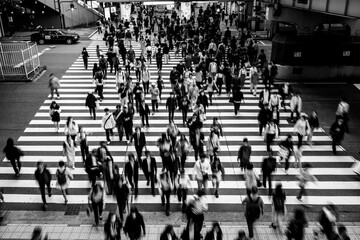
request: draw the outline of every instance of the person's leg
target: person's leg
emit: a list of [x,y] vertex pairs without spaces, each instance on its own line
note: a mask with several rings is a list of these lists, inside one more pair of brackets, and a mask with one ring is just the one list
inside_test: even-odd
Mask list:
[[267,174],[266,172],[263,172],[263,187],[266,188],[266,184]]
[[146,117],[146,126],[149,127],[150,127],[149,122],[149,116],[146,112],[145,119]]
[[252,219],[248,219],[247,217],[246,221],[248,226],[249,238],[252,239],[253,239],[254,235],[253,228],[254,221]]
[[302,143],[303,135],[302,135],[298,133],[298,147],[299,149],[302,145]]
[[110,133],[109,129],[105,129],[106,137],[107,141],[110,142],[111,141],[110,138]]
[[52,195],[51,187],[51,183],[49,180],[46,184],[46,185],[48,192],[48,196],[51,197]]
[[186,201],[187,197],[187,191],[189,190],[185,189],[181,189],[181,192],[182,196],[181,194],[182,200],[182,212],[184,213],[186,209],[186,203],[187,205]]
[[11,159],[13,160],[10,160],[10,162],[14,170],[15,174],[19,174],[19,171],[16,165],[16,163],[15,159]]
[[165,192],[166,198],[166,213],[168,216],[170,209],[170,198],[171,190],[169,190]]
[[44,205],[47,204],[45,194],[45,184],[39,184],[40,190],[42,201]]
[[269,184],[268,188],[269,186],[269,191],[268,192],[270,197],[272,194],[272,184],[271,173],[269,173],[267,177],[268,177],[268,182]]
[[336,153],[336,146],[338,141],[336,137],[333,136],[332,139],[332,149],[334,156]]
[[94,214],[95,222],[97,226],[99,223],[99,213],[98,204],[93,202],[92,205],[93,210]]
[[152,106],[152,112],[155,113],[155,100],[151,100]]

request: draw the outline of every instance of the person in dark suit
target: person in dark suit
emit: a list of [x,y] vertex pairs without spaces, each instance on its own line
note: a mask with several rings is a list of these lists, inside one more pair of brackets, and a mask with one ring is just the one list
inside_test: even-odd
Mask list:
[[38,162],[37,163],[37,168],[35,172],[35,178],[37,181],[39,185],[42,199],[43,203],[43,209],[46,210],[47,206],[47,204],[45,194],[45,187],[47,187],[48,191],[48,196],[51,197],[52,195],[50,183],[51,181],[51,174],[48,169],[47,169],[45,164],[41,161],[40,161]]
[[131,186],[131,191],[133,192],[134,190],[135,198],[136,198],[138,194],[138,179],[139,173],[138,168],[139,170],[139,164],[135,159],[134,155],[131,153],[129,153],[128,156],[128,162],[125,163],[125,172],[124,170],[126,182]]
[[155,158],[152,156],[151,155],[150,151],[145,151],[145,157],[142,162],[142,168],[147,181],[147,185],[148,187],[150,183],[151,185],[151,191],[153,196],[155,196],[155,182],[157,174],[157,164]]
[[171,92],[169,97],[166,102],[166,109],[168,110],[169,114],[169,122],[173,121],[174,117],[174,113],[177,107],[177,101],[175,97],[173,92]]
[[272,194],[271,177],[272,172],[276,169],[276,159],[273,157],[271,149],[269,152],[268,150],[268,157],[263,159],[262,165],[261,170],[262,168],[263,178],[263,185],[265,189],[266,187],[266,179],[268,179],[269,187],[269,196],[273,195]]
[[190,141],[193,147],[194,151],[195,161],[197,161],[199,156],[199,155],[203,153],[204,139],[204,135],[201,131],[200,133],[200,128],[196,128],[192,135],[190,137]]
[[141,129],[140,127],[136,127],[135,129],[135,133],[132,136],[130,140],[130,143],[132,143],[134,139],[134,145],[136,150],[137,156],[137,160],[140,164],[141,166],[142,158],[141,160],[142,155],[142,151],[146,144],[146,142],[145,133],[141,131]]
[[[149,118],[150,110],[148,104],[145,103],[145,99],[144,101],[143,99],[139,107],[139,113],[141,117],[142,125],[142,127],[146,127],[145,126],[148,128],[150,127],[149,122]],[[145,123],[145,119],[146,121],[146,126]]]

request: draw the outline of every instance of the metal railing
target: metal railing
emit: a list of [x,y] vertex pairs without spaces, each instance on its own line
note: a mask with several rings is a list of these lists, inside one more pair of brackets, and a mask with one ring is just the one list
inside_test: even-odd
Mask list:
[[38,49],[36,43],[31,42],[27,41],[28,42],[18,42],[0,43],[0,78],[5,79],[9,77],[13,78],[16,77],[29,79],[31,75],[36,74],[38,71],[40,66],[40,62],[38,54]]

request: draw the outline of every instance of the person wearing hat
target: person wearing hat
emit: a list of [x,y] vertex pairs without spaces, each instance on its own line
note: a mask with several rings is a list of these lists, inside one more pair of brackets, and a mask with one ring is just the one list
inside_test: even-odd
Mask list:
[[94,95],[92,91],[89,91],[87,97],[86,96],[85,106],[89,108],[90,117],[94,119],[95,121],[96,119],[96,113],[97,99]]
[[105,131],[107,140],[107,142],[109,145],[111,141],[110,137],[110,133],[112,137],[114,135],[113,130],[113,129],[116,125],[116,123],[113,114],[111,114],[108,108],[105,108],[104,110],[105,114],[102,118],[102,127]]
[[204,187],[205,192],[206,191],[210,174],[212,173],[210,164],[208,160],[206,160],[206,156],[203,152],[201,155],[200,153],[200,160],[197,160],[194,165],[193,170],[193,179],[196,179],[198,186],[198,190],[201,190],[203,185]]
[[173,121],[174,117],[174,113],[177,107],[177,101],[173,92],[170,92],[170,97],[167,99],[166,104],[166,109],[168,110],[169,116],[168,115],[169,119],[169,122]]
[[294,127],[294,133],[297,134],[298,138],[298,147],[299,149],[302,145],[303,137],[309,135],[310,131],[310,127],[309,123],[307,119],[307,115],[305,113],[301,113],[301,116],[297,121]]

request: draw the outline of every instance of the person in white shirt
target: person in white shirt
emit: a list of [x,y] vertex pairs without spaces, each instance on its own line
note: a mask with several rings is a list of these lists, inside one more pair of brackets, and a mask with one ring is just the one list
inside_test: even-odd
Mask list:
[[110,113],[108,108],[105,108],[104,111],[105,111],[105,115],[102,118],[102,127],[105,131],[106,132],[107,144],[110,144],[111,140],[110,137],[110,133],[112,137],[114,135],[113,130],[113,129],[116,125],[113,114]]
[[200,156],[200,160],[196,161],[194,165],[193,172],[193,179],[196,179],[197,181],[198,186],[198,190],[202,190],[202,186],[204,186],[204,190],[206,191],[209,178],[209,176],[211,173],[211,168],[210,164],[208,160],[206,160],[206,156],[205,154],[201,154]]
[[298,148],[301,148],[302,144],[303,137],[309,135],[310,130],[310,126],[307,119],[306,120],[307,116],[304,112],[303,114],[302,112],[301,117],[296,123],[294,127],[294,133],[298,135]]
[[[293,122],[294,122],[299,119],[301,111],[302,111],[302,101],[301,97],[297,94],[296,93],[292,95],[290,102],[290,106],[291,112],[290,121]],[[296,120],[293,119],[293,116],[295,112],[296,114]]]
[[187,173],[186,175],[184,170],[180,170],[180,173],[177,178],[175,182],[175,185],[177,189],[177,195],[179,202],[182,201],[182,212],[185,213],[186,209],[187,199],[188,189],[191,189],[192,191],[192,187],[190,179]]
[[272,119],[271,119],[267,125],[266,124],[265,130],[264,137],[266,141],[267,147],[267,149],[268,153],[271,149],[270,150],[270,145],[272,144],[274,139],[277,138],[278,138],[278,133],[279,133],[277,125],[276,125]]
[[270,96],[270,103],[269,101],[270,110],[273,110],[274,107],[277,107],[275,108],[280,109],[280,98],[278,94],[273,92],[272,92]]
[[349,107],[348,99],[346,97],[342,97],[340,103],[339,103],[337,108],[336,115],[337,118],[342,117],[345,130],[346,133],[349,133],[349,129],[348,125],[349,117],[348,118],[349,110],[350,105]]

